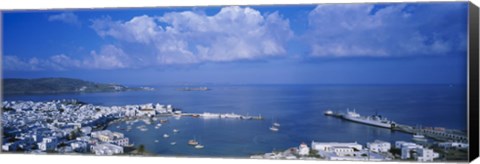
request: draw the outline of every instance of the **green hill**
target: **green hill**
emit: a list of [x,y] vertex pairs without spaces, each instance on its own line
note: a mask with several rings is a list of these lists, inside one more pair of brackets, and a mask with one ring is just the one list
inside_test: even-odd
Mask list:
[[135,90],[143,90],[143,88],[129,88],[125,86],[116,84],[108,84],[98,83],[76,79],[66,78],[49,78],[27,79],[10,78],[8,79],[3,79],[3,94],[20,94],[43,93],[57,93],[80,92],[113,92]]

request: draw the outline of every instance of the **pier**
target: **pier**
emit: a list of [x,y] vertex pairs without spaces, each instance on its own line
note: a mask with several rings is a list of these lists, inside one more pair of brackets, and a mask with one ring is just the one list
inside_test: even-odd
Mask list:
[[[452,141],[467,142],[468,140],[467,135],[462,132],[458,130],[448,129],[437,127],[434,128],[430,127],[423,128],[410,126],[408,125],[395,123],[395,126],[392,126],[391,130],[397,131],[410,134],[420,134],[432,139],[440,141]],[[327,111],[324,113],[326,117],[327,116],[333,117],[346,120],[344,117],[344,114],[330,111]]]
[[242,115],[231,113],[219,114],[221,113],[182,113],[181,116],[188,116],[196,118],[215,119],[232,119],[251,120],[263,120],[263,118],[261,115],[257,116]]

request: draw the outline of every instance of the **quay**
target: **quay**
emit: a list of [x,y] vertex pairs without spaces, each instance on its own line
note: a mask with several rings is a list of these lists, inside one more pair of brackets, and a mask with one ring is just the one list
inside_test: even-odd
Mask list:
[[[447,129],[439,127],[432,128],[434,127],[425,127],[425,128],[409,126],[409,125],[395,123],[390,129],[392,130],[410,134],[418,134],[423,135],[426,137],[439,141],[449,141],[468,142],[468,139],[465,133],[458,130],[448,129]],[[324,113],[325,116],[328,116],[345,120],[351,121],[345,118],[345,114],[341,113],[335,112],[329,110]]]
[[232,119],[251,120],[263,120],[263,118],[261,115],[257,116],[242,115],[231,113],[222,114],[216,113],[182,113],[181,116],[188,116],[196,118],[205,118],[210,119],[219,118]]

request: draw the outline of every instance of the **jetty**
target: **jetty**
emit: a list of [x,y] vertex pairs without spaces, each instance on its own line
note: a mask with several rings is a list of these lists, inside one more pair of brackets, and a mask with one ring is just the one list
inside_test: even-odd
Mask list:
[[[443,127],[423,127],[417,126],[415,127],[403,124],[395,123],[389,129],[394,130],[392,131],[397,131],[410,134],[420,134],[432,139],[439,141],[452,141],[467,142],[468,140],[466,133],[459,130],[442,128]],[[326,110],[324,114],[326,116],[337,118],[350,121],[349,119],[346,119],[345,114],[337,112],[334,112],[330,110]],[[351,121],[357,123],[359,123],[360,122]]]
[[263,117],[260,115],[257,116],[243,115],[232,113],[210,113],[204,112],[206,113],[182,113],[181,116],[188,116],[196,118],[213,119],[233,119],[250,120],[263,120]]

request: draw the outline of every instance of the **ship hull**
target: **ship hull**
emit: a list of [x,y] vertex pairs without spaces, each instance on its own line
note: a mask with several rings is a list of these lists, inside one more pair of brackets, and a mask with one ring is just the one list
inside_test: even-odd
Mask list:
[[380,127],[385,128],[391,129],[392,128],[392,124],[387,123],[383,123],[370,120],[366,120],[361,118],[357,118],[345,116],[341,117],[344,118],[346,120],[359,123],[368,125]]

